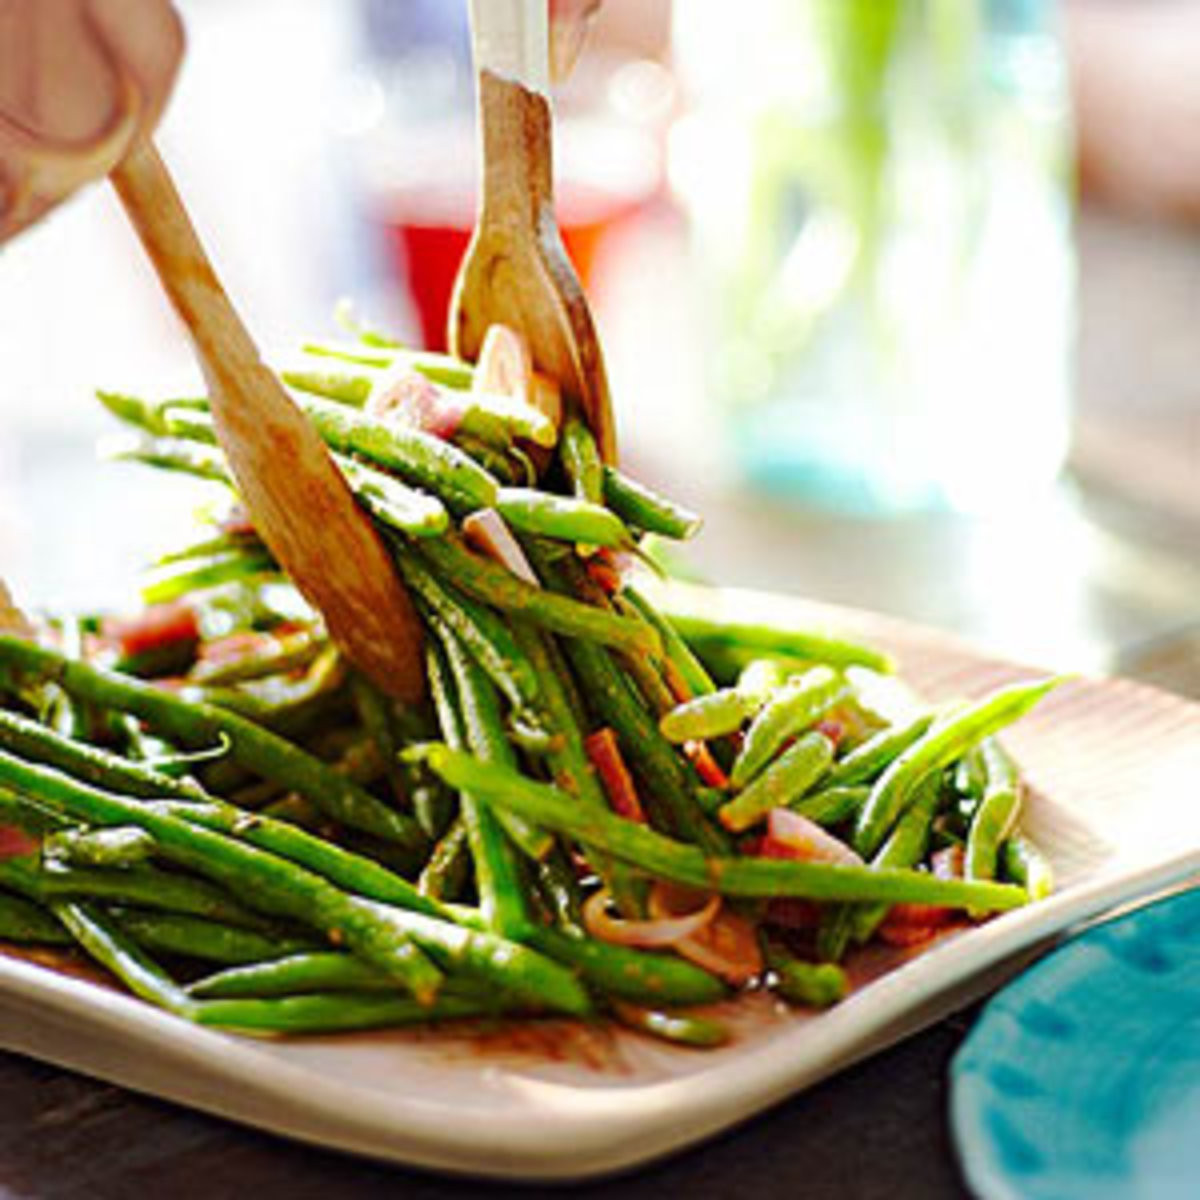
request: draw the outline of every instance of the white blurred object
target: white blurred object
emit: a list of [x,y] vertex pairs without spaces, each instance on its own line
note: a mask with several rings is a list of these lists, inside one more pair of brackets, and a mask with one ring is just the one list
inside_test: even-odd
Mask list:
[[[319,329],[326,324],[338,289],[327,268],[331,245],[330,202],[339,184],[329,169],[328,108],[346,51],[343,7],[335,0],[243,0],[239,3],[185,0],[179,5],[188,31],[188,55],[161,129],[161,148],[180,181],[233,299],[260,341],[268,347],[301,328]],[[95,187],[0,252],[0,430],[10,437],[23,430],[101,427],[101,417],[87,396],[96,384],[136,387],[176,386],[192,376],[185,342],[105,187]]]

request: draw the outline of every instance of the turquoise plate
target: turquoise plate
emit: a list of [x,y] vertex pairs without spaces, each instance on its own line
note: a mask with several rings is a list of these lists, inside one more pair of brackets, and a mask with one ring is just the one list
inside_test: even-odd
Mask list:
[[1200,1197],[1200,887],[1094,928],[1050,955],[992,1000],[952,1064],[951,1120],[963,1170],[972,1189],[984,1199],[1049,1200]]

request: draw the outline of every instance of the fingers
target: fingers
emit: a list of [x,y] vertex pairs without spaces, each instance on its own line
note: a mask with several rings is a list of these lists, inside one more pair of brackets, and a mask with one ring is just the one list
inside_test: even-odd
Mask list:
[[602,0],[550,0],[550,67],[552,81],[561,81],[569,75],[582,50],[591,23],[601,6]]
[[183,29],[170,0],[0,0],[0,242],[29,226],[79,188],[110,173],[139,141],[153,133],[177,74],[184,47]]

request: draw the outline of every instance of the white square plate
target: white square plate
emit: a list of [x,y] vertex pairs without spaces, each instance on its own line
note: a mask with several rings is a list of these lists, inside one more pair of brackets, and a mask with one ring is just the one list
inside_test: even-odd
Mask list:
[[[797,1015],[756,996],[726,1005],[737,1034],[730,1045],[714,1051],[677,1050],[617,1029],[546,1022],[479,1034],[419,1031],[260,1042],[197,1028],[110,989],[0,952],[0,1044],[103,1079],[299,1139],[388,1160],[482,1176],[568,1181],[629,1168],[705,1138],[930,1023],[995,986],[1060,932],[1095,915],[1200,874],[1200,706],[1120,680],[1079,680],[1059,689],[1006,737],[1033,789],[1024,824],[1055,865],[1060,888],[1050,899],[947,937],[919,953],[900,955],[842,1004],[820,1015]],[[1034,671],[990,657],[946,636],[866,614],[748,593],[726,592],[701,597],[740,618],[829,625],[874,640],[898,655],[902,676],[931,699],[976,694]]]

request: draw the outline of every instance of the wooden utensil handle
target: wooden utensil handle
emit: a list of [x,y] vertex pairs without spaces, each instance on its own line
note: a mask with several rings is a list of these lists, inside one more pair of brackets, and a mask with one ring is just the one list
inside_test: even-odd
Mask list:
[[149,143],[135,151],[112,176],[114,184],[165,291],[194,344],[208,385],[216,432],[245,503],[261,536],[302,594],[322,613],[332,636],[349,658],[388,692],[411,704],[421,697],[424,687],[420,624],[383,543],[352,494],[318,434],[260,358],[253,340],[224,292],[165,167]]
[[482,181],[479,203],[481,219],[496,229],[506,228],[517,237],[537,236],[545,225],[548,236],[557,237],[553,206],[551,115],[547,98],[487,69],[478,76],[478,95],[480,108]]
[[474,64],[477,72],[487,71],[520,84],[526,89],[547,95],[549,91],[549,37],[548,6],[545,0],[470,0],[470,15]]
[[113,184],[174,308],[199,351],[206,375],[220,364],[220,374],[240,371],[258,364],[259,356],[256,346],[221,285],[168,172],[152,143],[146,141],[132,152],[112,175]]

